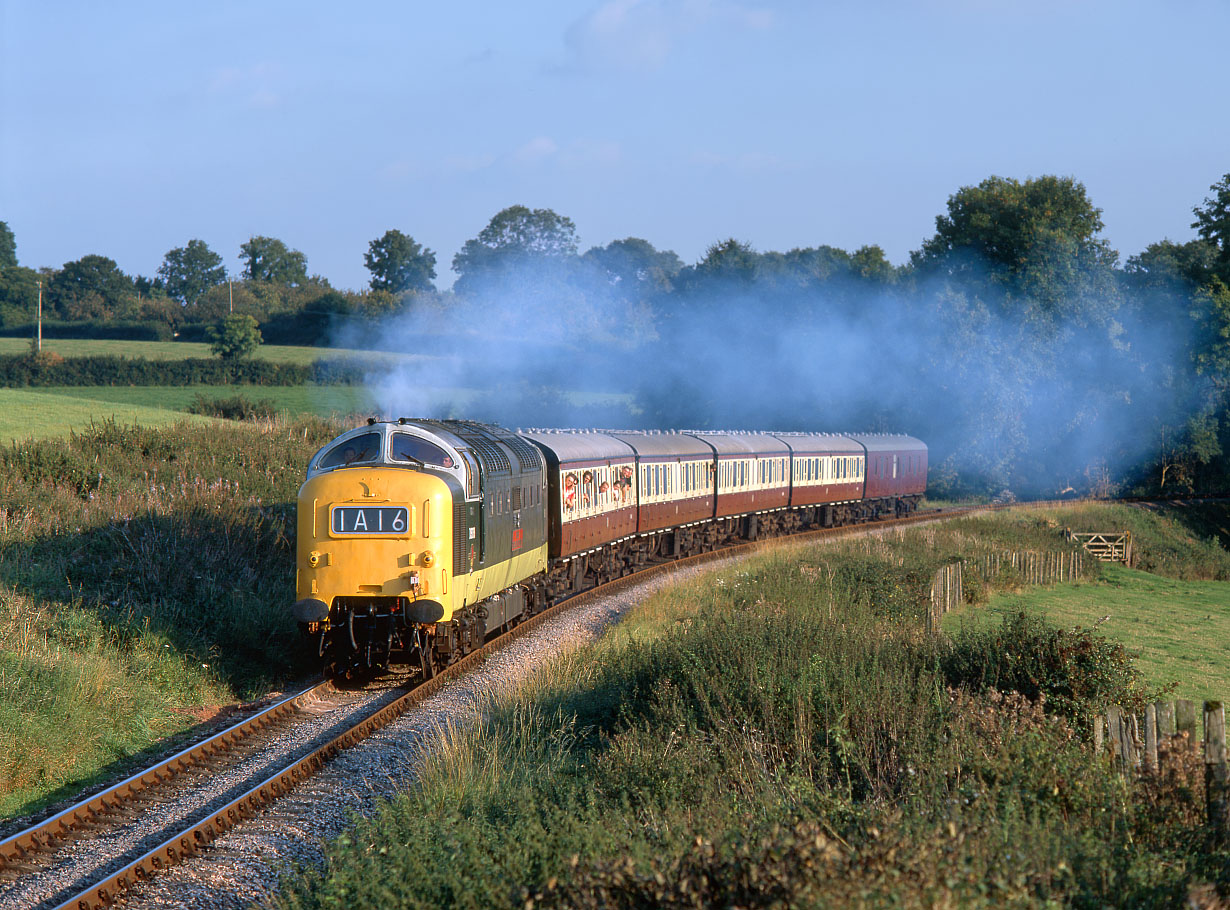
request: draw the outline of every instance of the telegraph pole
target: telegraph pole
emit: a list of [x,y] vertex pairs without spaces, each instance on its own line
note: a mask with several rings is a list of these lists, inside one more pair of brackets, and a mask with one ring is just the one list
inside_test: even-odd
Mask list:
[[37,331],[36,352],[41,354],[42,344],[41,322],[42,300],[42,282],[40,278],[37,282],[38,292],[37,315]]

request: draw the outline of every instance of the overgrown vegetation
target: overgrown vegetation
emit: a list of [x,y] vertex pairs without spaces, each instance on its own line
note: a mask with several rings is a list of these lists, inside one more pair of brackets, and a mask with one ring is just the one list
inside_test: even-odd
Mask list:
[[103,768],[193,721],[192,709],[253,697],[309,671],[285,609],[293,597],[293,528],[296,493],[306,460],[340,428],[319,419],[153,429],[102,423],[67,438],[0,448],[0,678],[5,696],[0,702],[0,813],[9,814],[90,778]]
[[1064,547],[1053,518],[1011,513],[913,531],[896,540],[858,542],[767,557],[655,595],[592,647],[558,659],[519,690],[494,695],[478,728],[450,731],[412,789],[331,846],[325,872],[313,869],[284,883],[283,907],[649,907],[1177,905],[1190,894],[1230,888],[1230,854],[1205,840],[1198,768],[1193,761],[1159,784],[1125,780],[1091,757],[1078,720],[1108,699],[1131,705],[1150,694],[1121,647],[1089,630],[1062,631],[1021,615],[993,628],[966,628],[951,638],[927,637],[916,619],[919,571],[984,547]]
[[241,395],[222,397],[212,397],[198,392],[186,409],[190,413],[233,420],[272,419],[278,415],[277,404],[270,398],[263,398],[253,401]]

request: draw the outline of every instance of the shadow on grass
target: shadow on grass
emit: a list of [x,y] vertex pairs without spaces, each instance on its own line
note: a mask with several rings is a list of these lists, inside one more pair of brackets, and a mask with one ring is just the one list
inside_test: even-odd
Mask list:
[[1162,504],[1156,508],[1163,514],[1175,520],[1194,535],[1201,539],[1216,539],[1223,549],[1230,550],[1230,499],[1199,501],[1179,501]]
[[242,697],[308,669],[296,627],[288,610],[294,594],[294,504],[280,503],[272,506],[198,505],[167,514],[146,513],[128,520],[9,543],[0,552],[0,579],[18,593],[53,605],[43,618],[47,634],[71,648],[82,643],[73,639],[74,623],[64,620],[77,610],[96,618],[118,651],[155,635],[185,660],[208,664],[214,676]]
[[66,781],[54,789],[31,798],[0,817],[0,840],[25,829],[90,796],[198,742],[238,721],[238,717],[228,716],[198,723],[161,738],[147,746],[118,758],[79,777]]

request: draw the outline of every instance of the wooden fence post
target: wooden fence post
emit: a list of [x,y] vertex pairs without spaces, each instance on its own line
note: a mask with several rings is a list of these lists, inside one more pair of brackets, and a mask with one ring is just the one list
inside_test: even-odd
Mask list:
[[1175,708],[1173,702],[1156,702],[1158,734],[1159,739],[1167,739],[1175,735],[1176,731],[1175,720]]
[[1156,704],[1147,704],[1145,711],[1144,765],[1147,771],[1155,774],[1158,770],[1158,729]]
[[1196,725],[1196,710],[1195,703],[1189,700],[1180,699],[1175,701],[1176,725],[1176,731],[1180,734],[1186,733],[1188,738],[1188,746],[1193,749],[1198,744]]
[[1220,701],[1205,701],[1204,706],[1205,738],[1204,745],[1207,817],[1211,833],[1218,842],[1224,842],[1230,827],[1230,772],[1227,767],[1224,708]]
[[1105,720],[1103,714],[1095,714],[1092,719],[1094,756],[1102,757],[1104,746],[1104,724]]
[[1134,716],[1126,713],[1118,706],[1111,706],[1107,712],[1107,738],[1116,764],[1125,774],[1136,767],[1138,760],[1136,747],[1138,726]]

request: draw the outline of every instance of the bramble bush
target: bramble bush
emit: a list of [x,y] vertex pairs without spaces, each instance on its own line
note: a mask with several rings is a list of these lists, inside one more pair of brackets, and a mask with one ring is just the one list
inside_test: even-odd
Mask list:
[[241,395],[216,398],[197,393],[186,409],[189,413],[231,420],[273,419],[279,412],[273,399],[264,398],[253,401]]

